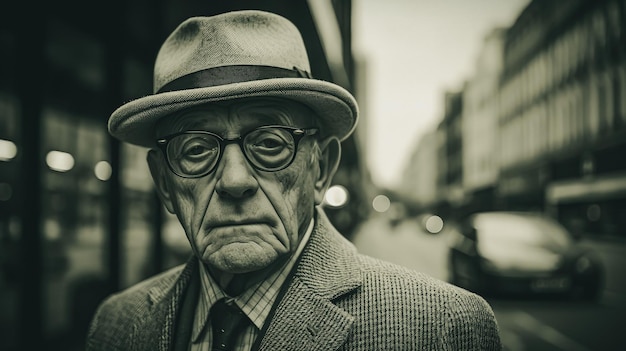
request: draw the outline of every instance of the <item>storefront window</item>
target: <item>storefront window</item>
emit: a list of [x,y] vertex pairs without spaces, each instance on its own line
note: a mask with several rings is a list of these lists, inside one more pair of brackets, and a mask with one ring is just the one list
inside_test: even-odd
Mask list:
[[123,143],[122,148],[121,176],[122,190],[122,206],[121,210],[122,218],[122,261],[121,284],[123,288],[138,282],[155,273],[155,258],[152,254],[155,241],[155,201],[152,182],[146,160],[146,149]]
[[85,331],[84,323],[88,322],[94,307],[106,290],[105,240],[107,229],[107,204],[108,198],[106,180],[99,179],[96,173],[96,166],[107,159],[107,141],[105,131],[99,124],[66,112],[47,108],[43,115],[43,135],[42,152],[46,159],[42,166],[43,192],[42,196],[43,210],[43,257],[44,320],[44,333],[49,339],[72,338],[68,333],[75,330]]

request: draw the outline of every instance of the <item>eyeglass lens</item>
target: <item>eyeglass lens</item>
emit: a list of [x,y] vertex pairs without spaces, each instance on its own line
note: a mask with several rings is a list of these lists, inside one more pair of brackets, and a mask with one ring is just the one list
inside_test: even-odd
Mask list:
[[[211,172],[219,160],[223,145],[218,137],[214,135],[201,133],[185,133],[177,136],[170,140],[167,149],[167,156],[171,165],[175,172],[188,176],[199,176]],[[242,150],[250,163],[259,170],[270,171],[279,170],[291,162],[295,153],[295,141],[290,131],[277,128],[261,128],[248,133],[244,138],[242,144]]]

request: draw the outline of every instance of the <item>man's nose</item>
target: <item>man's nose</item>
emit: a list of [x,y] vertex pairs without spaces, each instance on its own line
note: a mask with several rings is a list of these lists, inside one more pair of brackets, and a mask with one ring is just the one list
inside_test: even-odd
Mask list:
[[245,157],[239,145],[235,144],[230,144],[225,147],[218,169],[218,180],[216,184],[216,191],[218,195],[225,198],[238,199],[249,197],[255,194],[258,189],[259,185],[256,179],[251,173],[252,169]]

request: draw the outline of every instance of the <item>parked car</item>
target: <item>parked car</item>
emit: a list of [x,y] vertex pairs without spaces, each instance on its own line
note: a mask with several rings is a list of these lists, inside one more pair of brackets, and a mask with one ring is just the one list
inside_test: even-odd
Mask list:
[[576,238],[555,220],[540,214],[520,212],[483,212],[473,214],[457,222],[449,231],[449,279],[451,283],[483,295],[506,294],[540,295],[547,294],[556,294],[588,299],[595,299],[601,291],[604,271],[599,259],[594,253],[579,246]]

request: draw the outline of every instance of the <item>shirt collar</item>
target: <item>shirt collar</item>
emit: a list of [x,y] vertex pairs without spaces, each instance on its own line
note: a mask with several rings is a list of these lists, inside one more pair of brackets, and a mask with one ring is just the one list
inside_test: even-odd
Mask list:
[[247,316],[251,320],[259,331],[265,322],[282,286],[306,245],[314,228],[314,222],[312,218],[311,221],[297,249],[283,267],[270,275],[264,280],[252,286],[236,297],[229,297],[220,287],[210,274],[202,262],[199,263],[199,272],[201,280],[201,289],[195,314],[192,332],[192,341],[197,342],[203,331],[207,323],[210,309],[214,303],[223,298],[236,304]]

